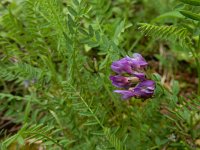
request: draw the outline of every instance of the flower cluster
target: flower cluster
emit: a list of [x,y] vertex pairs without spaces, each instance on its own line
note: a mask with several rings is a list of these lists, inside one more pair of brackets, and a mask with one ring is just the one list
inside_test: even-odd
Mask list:
[[111,76],[110,77],[110,81],[111,79],[113,85],[119,88],[124,88],[120,90],[115,90],[114,92],[121,94],[123,99],[128,99],[132,97],[145,99],[150,97],[153,95],[155,88],[155,82],[151,80],[146,79],[144,69],[148,64],[145,60],[140,54],[134,52],[133,57],[129,57],[127,55],[126,57],[112,63],[111,68],[116,74],[117,75]]

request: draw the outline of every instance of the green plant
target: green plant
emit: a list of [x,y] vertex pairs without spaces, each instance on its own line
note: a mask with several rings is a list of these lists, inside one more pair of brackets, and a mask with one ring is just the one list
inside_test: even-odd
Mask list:
[[[100,0],[30,0],[12,1],[3,0],[0,6],[0,56],[1,60],[0,83],[1,90],[0,97],[0,118],[21,126],[16,133],[9,134],[9,130],[0,124],[0,148],[5,150],[14,146],[22,149],[25,145],[37,144],[43,148],[52,150],[71,149],[78,150],[99,149],[114,149],[118,150],[127,149],[184,149],[193,149],[198,148],[199,132],[199,95],[195,94],[189,98],[180,96],[181,88],[177,81],[173,80],[170,89],[163,86],[162,77],[152,71],[154,66],[146,71],[148,78],[156,82],[156,90],[153,97],[146,100],[134,98],[128,101],[122,101],[119,96],[113,93],[113,88],[109,79],[111,72],[110,66],[112,62],[117,60],[136,51],[142,53],[146,58],[148,62],[156,58],[153,54],[157,49],[157,44],[154,40],[170,41],[169,49],[178,45],[188,52],[192,52],[193,56],[188,61],[196,59],[196,68],[199,72],[199,47],[198,16],[188,11],[194,7],[184,3],[184,10],[179,11],[185,16],[176,13],[155,17],[169,10],[169,4],[173,4],[177,1],[150,0],[150,2],[146,0],[118,0],[114,1]],[[161,19],[173,16],[174,20],[170,20],[171,27]],[[137,22],[147,22],[152,20],[151,24],[139,23],[140,29],[143,33],[137,31]],[[153,35],[153,39],[147,39],[143,34]],[[191,18],[185,20],[184,16]],[[163,59],[157,54],[157,58]],[[160,6],[154,4],[158,2]]]

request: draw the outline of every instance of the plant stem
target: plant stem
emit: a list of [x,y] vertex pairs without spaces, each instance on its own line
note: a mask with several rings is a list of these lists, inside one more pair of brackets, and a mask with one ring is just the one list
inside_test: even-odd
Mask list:
[[[197,92],[199,96],[200,94],[200,63],[198,59],[198,54],[195,52],[196,51],[192,49],[191,51],[193,56],[195,59],[197,71],[198,77],[198,91]],[[199,40],[199,42],[200,42],[200,41]]]

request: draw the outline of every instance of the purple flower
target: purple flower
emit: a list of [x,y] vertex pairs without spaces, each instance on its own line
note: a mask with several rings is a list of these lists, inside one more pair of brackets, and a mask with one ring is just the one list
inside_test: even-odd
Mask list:
[[139,82],[139,78],[137,77],[126,77],[119,75],[115,75],[117,76],[110,76],[110,80],[111,80],[113,85],[120,88],[128,88],[134,83],[138,83]]
[[147,80],[145,74],[144,69],[148,64],[145,60],[140,54],[134,52],[133,57],[130,57],[126,56],[126,57],[112,63],[111,68],[113,71],[117,73],[117,75],[111,76],[110,77],[110,81],[111,79],[113,85],[120,88],[122,88],[125,90],[115,90],[114,92],[121,94],[123,99],[130,99],[131,97],[140,98],[146,99],[152,97],[153,93],[154,95],[155,86],[155,82],[151,80]]
[[132,70],[136,70],[141,69],[147,66],[148,64],[145,60],[140,54],[136,53],[134,53],[132,58],[127,56],[124,58],[119,60],[112,63],[111,68],[113,71],[119,74],[125,73],[132,74],[135,72]]
[[155,82],[151,80],[146,80],[141,82],[133,89],[134,95],[135,97],[140,98],[148,98],[152,97],[153,93],[154,95],[155,86]]
[[114,92],[121,94],[123,99],[128,99],[132,97],[140,98],[144,98],[144,99],[152,97],[153,93],[154,95],[155,86],[155,82],[151,80],[146,80],[141,82],[137,85],[135,86],[137,87],[131,88],[128,90],[115,90]]

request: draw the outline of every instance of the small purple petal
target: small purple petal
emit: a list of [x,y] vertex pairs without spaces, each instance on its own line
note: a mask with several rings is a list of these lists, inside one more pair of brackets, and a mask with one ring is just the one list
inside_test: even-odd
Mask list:
[[125,77],[118,75],[114,76],[110,76],[110,80],[111,80],[113,85],[120,88],[127,88],[131,85],[131,81],[130,83],[128,77]]
[[141,56],[142,55],[138,53],[134,53],[133,56],[133,58],[139,61],[145,61],[145,59]]
[[117,61],[116,61],[112,63],[111,68],[114,72],[119,73],[117,74],[127,73],[131,74],[132,73],[132,69],[131,66],[125,58],[122,59]]
[[114,92],[121,94],[123,99],[129,99],[134,96],[134,95],[133,91],[129,90],[115,90]]
[[155,82],[151,80],[146,80],[141,82],[134,88],[133,92],[134,90],[134,95],[138,98],[147,98],[152,97],[153,93],[154,95],[155,86]]
[[145,80],[145,74],[144,73],[134,72],[133,74],[134,76],[139,78],[141,81]]
[[141,68],[142,67],[146,67],[148,64],[144,58],[138,53],[134,53],[133,56],[133,58],[131,58],[137,60]]
[[125,56],[126,59],[129,63],[133,69],[140,69],[146,67],[148,64],[145,60],[140,54],[136,53],[134,53],[132,58],[127,56],[126,58]]
[[152,80],[146,80],[142,82],[140,82],[140,85],[139,83],[137,87],[143,88],[144,87],[148,87],[155,88],[155,82]]

